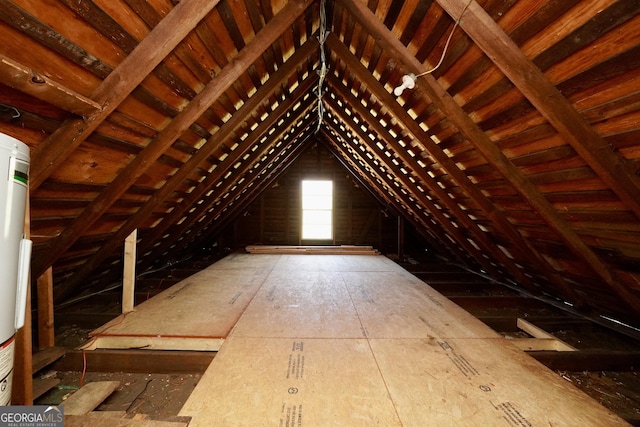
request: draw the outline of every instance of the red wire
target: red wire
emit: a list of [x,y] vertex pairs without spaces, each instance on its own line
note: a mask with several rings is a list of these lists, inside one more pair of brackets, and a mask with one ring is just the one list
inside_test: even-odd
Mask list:
[[84,349],[82,349],[83,363],[83,367],[82,374],[80,380],[80,386],[81,388],[84,384],[85,377],[87,365],[86,358],[86,350]]

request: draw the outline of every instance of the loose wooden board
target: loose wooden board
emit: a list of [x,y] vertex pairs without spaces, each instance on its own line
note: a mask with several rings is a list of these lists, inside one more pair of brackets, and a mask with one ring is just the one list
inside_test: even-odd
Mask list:
[[100,413],[96,412],[80,416],[69,416],[65,415],[65,427],[85,427],[89,426],[94,427],[185,427],[189,424],[185,422],[173,422],[149,420],[144,419],[142,420],[118,418],[103,415]]
[[82,387],[62,403],[65,415],[83,415],[92,411],[97,407],[120,386],[120,381],[99,381],[89,383]]
[[225,342],[222,349],[200,381],[179,415],[193,417],[189,427],[234,426],[335,426],[363,427],[378,426],[390,427],[401,426],[367,341],[363,339],[321,339],[247,338],[234,336]]

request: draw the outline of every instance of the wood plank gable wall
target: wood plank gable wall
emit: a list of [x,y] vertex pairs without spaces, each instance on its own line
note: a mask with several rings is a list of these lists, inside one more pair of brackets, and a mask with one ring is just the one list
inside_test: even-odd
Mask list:
[[[0,0],[0,130],[31,146],[31,229],[34,242],[33,273],[35,279],[52,266],[56,301],[119,279],[123,240],[137,228],[140,269],[163,263],[222,235],[311,144],[322,144],[386,210],[405,219],[426,241],[450,259],[537,294],[554,297],[592,315],[605,315],[640,326],[640,2],[625,0],[317,0],[80,0]],[[415,88],[395,97],[393,90],[407,73],[420,74],[437,66],[441,66],[418,79]]]

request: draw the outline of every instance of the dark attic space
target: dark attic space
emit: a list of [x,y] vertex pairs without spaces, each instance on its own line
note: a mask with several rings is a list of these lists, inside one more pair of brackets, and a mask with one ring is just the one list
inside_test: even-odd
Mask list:
[[423,426],[640,425],[640,55],[640,1],[619,0],[0,0],[0,167],[4,169],[0,272],[0,405],[63,407],[65,426],[333,426]]

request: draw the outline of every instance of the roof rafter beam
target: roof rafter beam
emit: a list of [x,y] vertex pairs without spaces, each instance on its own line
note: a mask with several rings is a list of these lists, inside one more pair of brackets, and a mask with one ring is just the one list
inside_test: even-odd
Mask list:
[[[280,152],[275,156],[273,161],[268,162],[261,170],[253,174],[258,177],[266,173],[266,176],[255,182],[255,185],[244,195],[241,203],[232,206],[230,211],[226,213],[223,220],[215,224],[214,228],[204,234],[201,232],[199,236],[195,239],[194,244],[199,246],[199,244],[209,241],[218,234],[235,219],[238,214],[246,209],[250,204],[254,202],[261,193],[270,187],[287,168],[305,151],[307,142],[312,134],[308,125],[302,132],[306,131],[310,134],[298,136],[303,139],[297,144],[293,148],[283,145]],[[267,173],[267,169],[271,167],[274,169]]]
[[[183,183],[195,169],[223,144],[226,139],[243,123],[245,119],[269,97],[295,69],[317,49],[318,42],[312,37],[288,59],[278,71],[271,76],[267,81],[241,108],[237,110],[229,120],[218,129],[216,133],[203,144],[199,150],[184,163],[182,167],[169,178],[166,183],[151,196],[141,208],[136,211],[100,249],[87,260],[75,274],[68,287],[72,289],[81,282],[104,260],[110,256],[126,237],[135,229]],[[176,211],[188,208],[187,203],[183,203],[174,209],[170,216],[174,217]],[[161,231],[154,231],[156,236],[167,228],[163,227]],[[160,223],[155,229],[159,230]]]
[[[220,215],[220,221],[216,221],[212,228],[212,222],[208,221],[198,229],[191,240],[183,242],[182,247],[183,248],[209,240],[221,231],[229,222],[233,221],[235,214],[244,209],[263,191],[287,169],[290,164],[285,163],[298,157],[304,150],[304,146],[311,134],[311,122],[310,118],[305,124],[299,127],[291,138],[296,144],[283,144],[273,152],[269,159],[263,162],[256,168],[255,165],[242,176],[247,182],[253,177],[257,178],[249,194],[241,195],[246,188],[239,187],[232,191],[229,197],[237,202],[230,207],[226,204],[222,209],[212,212],[213,217]],[[309,114],[311,105],[304,109],[305,115]],[[239,196],[243,196],[240,202]]]
[[[331,122],[331,127],[351,149],[352,153],[357,153],[358,159],[356,163],[365,164],[370,171],[377,179],[384,183],[395,198],[402,200],[406,208],[405,210],[412,212],[419,221],[423,227],[433,230],[435,225],[440,229],[440,243],[446,246],[462,260],[469,258],[473,259],[478,263],[485,266],[485,262],[481,262],[468,254],[475,253],[476,249],[462,236],[460,231],[453,226],[450,221],[443,217],[439,211],[426,208],[424,209],[429,212],[429,218],[433,223],[433,225],[428,224],[424,216],[419,215],[410,207],[415,206],[415,202],[412,202],[407,195],[396,189],[398,187],[387,175],[389,171],[380,171],[380,169],[366,153],[362,152],[359,147],[355,146],[353,140],[357,136],[348,134],[346,131],[339,128],[336,123]],[[330,118],[337,121],[337,117],[331,114]],[[346,128],[348,122],[342,121],[342,125]],[[465,244],[460,243],[463,240]],[[459,238],[452,237],[452,235]]]
[[87,115],[84,119],[71,119],[66,121],[44,141],[38,147],[32,156],[31,165],[30,188],[31,192],[37,189],[68,157],[130,94],[144,79],[217,4],[220,0],[182,0],[103,81],[97,89],[92,93],[90,98],[103,108]]
[[530,60],[475,0],[436,0],[455,20],[464,12],[460,25],[479,47],[549,122],[597,174],[640,219],[640,181],[630,168],[628,162],[614,152],[614,148],[603,139],[596,132],[583,118],[573,106],[534,63]]
[[[291,116],[286,118],[280,133],[253,153],[249,159],[235,170],[233,179],[227,184],[222,186],[204,202],[198,205],[194,211],[188,214],[192,220],[187,219],[178,225],[173,232],[180,236],[188,235],[197,236],[211,222],[197,219],[206,214],[218,200],[226,194],[242,177],[251,172],[255,165],[261,163],[261,158],[267,155],[280,142],[281,148],[274,151],[274,158],[276,153],[285,149],[287,145],[282,140],[288,137],[290,129],[298,124],[298,120],[302,118],[314,106],[313,97],[309,96]],[[257,128],[255,132],[256,136],[248,139],[252,140],[245,146],[250,147],[277,121],[290,111],[291,106],[287,105],[283,108],[279,108],[266,119],[272,123],[264,123],[263,129]],[[226,163],[227,167],[221,170],[220,176],[224,176],[237,161]],[[295,140],[307,126],[301,126],[291,138]],[[310,88],[304,88],[296,94],[299,96],[310,91]],[[207,187],[211,188],[218,180],[212,179]],[[272,160],[266,160],[262,164],[267,167]],[[187,243],[183,241],[183,247],[186,247]],[[251,180],[245,179],[247,185]],[[316,75],[314,81],[318,81]],[[145,243],[143,250],[147,247]],[[228,207],[227,203],[224,208]],[[227,200],[235,200],[227,198]],[[212,217],[216,217],[215,213]]]
[[436,247],[445,252],[453,259],[459,260],[449,249],[446,245],[443,247],[441,241],[435,235],[432,228],[427,228],[419,221],[410,214],[404,216],[402,207],[397,201],[392,199],[388,194],[384,194],[370,178],[345,151],[340,148],[331,135],[324,129],[322,131],[322,141],[339,161],[358,181],[362,185],[377,199],[380,204],[393,211],[396,216],[401,216],[411,223],[414,228],[427,240],[432,247]]
[[[307,8],[312,0],[293,0],[288,3],[224,69],[208,83],[202,91],[151,141],[79,215],[72,224],[59,235],[36,261],[33,270],[34,276],[38,277],[87,230],[92,226],[127,189],[151,167],[154,163],[184,132],[194,122],[226,91],[248,67],[256,61],[268,47],[278,39]],[[133,74],[140,73],[136,70]]]
[[539,253],[528,240],[523,237],[509,221],[504,213],[496,208],[493,202],[479,190],[469,178],[455,163],[410,116],[407,112],[396,100],[333,33],[327,39],[327,44],[347,66],[347,67],[387,109],[390,113],[409,134],[419,146],[435,160],[440,166],[477,205],[481,208],[496,227],[505,234],[516,247],[518,252],[513,251],[516,257],[529,258],[562,293],[564,297],[578,307],[585,307],[586,303],[565,281],[561,276]]
[[[474,236],[476,242],[483,247],[487,254],[491,254],[493,258],[502,263],[518,282],[527,288],[532,289],[534,285],[531,282],[515,264],[513,259],[509,258],[490,237],[488,233],[481,230],[475,222],[458,206],[457,202],[450,197],[445,190],[440,187],[435,180],[428,176],[414,158],[410,156],[381,123],[373,117],[368,109],[364,107],[360,101],[332,75],[329,79],[329,84],[338,89],[346,104],[359,115],[396,154],[406,166],[410,168],[420,180],[439,200],[457,220],[461,224]],[[376,145],[372,143],[371,150],[377,152],[378,158],[383,159],[389,168],[393,166],[385,157],[381,151]],[[403,179],[406,187],[416,187],[414,183],[407,179]],[[419,189],[413,194],[416,198],[420,197]],[[499,272],[495,279],[504,279]]]
[[[289,95],[285,100],[234,150],[230,153],[228,157],[210,173],[196,189],[189,194],[188,199],[182,208],[175,209],[152,230],[149,234],[145,236],[140,246],[140,251],[143,252],[161,237],[165,230],[172,225],[178,223],[188,207],[194,204],[220,181],[250,150],[274,125],[277,121],[286,116],[304,95],[310,93],[318,80],[317,75],[311,75]],[[303,113],[311,107],[310,103],[302,104],[293,113],[291,118],[287,119],[279,133],[272,137],[272,142],[266,143],[255,152],[236,170],[234,174],[244,173],[248,170],[280,139],[285,135],[287,131]],[[229,189],[233,184],[235,180],[231,181],[218,189],[223,192]],[[205,203],[198,205],[197,212],[209,205]],[[183,221],[183,225],[189,221]]]
[[[367,133],[358,126],[352,126],[351,121],[342,108],[331,98],[325,96],[325,102],[349,130],[352,135],[357,136],[361,143],[367,147],[367,151],[390,172],[417,201],[438,221],[443,229],[456,239],[458,245],[464,248],[467,252],[475,254],[474,256],[483,267],[487,271],[495,278],[500,277],[501,272],[486,258],[480,249],[480,245],[495,258],[508,265],[510,263],[500,250],[491,245],[481,233],[476,224],[472,224],[469,218],[462,214],[455,209],[460,210],[452,199],[451,199],[428,177],[422,183],[439,198],[439,202],[444,206],[455,219],[460,228],[454,226],[451,220],[445,216],[442,210],[417,189],[411,190],[417,186],[407,176],[400,171],[400,167],[393,164],[378,148],[375,143],[371,143],[367,137]],[[392,138],[380,129],[374,129],[380,138],[388,144]],[[474,236],[475,245],[470,242],[468,237],[462,232],[464,228]],[[352,147],[358,151],[357,147],[351,142]],[[367,120],[373,119],[369,117],[363,117]],[[353,100],[345,99],[349,103]],[[398,156],[404,161],[403,156]],[[436,186],[440,191],[435,191]],[[502,258],[497,252],[502,253]],[[369,156],[363,155],[363,159]],[[360,102],[355,99],[356,104]]]
[[[585,262],[621,300],[636,312],[640,311],[640,299],[625,286],[618,281],[613,272],[578,235],[523,173],[515,166],[439,84],[432,75],[428,74],[417,80],[417,84],[433,103],[439,107],[465,136],[468,140],[487,160],[528,202],[565,243],[570,250]],[[399,40],[394,37],[391,33],[366,5],[356,0],[339,0],[383,48],[391,55],[401,60],[411,72],[418,74],[423,71],[423,66]]]

